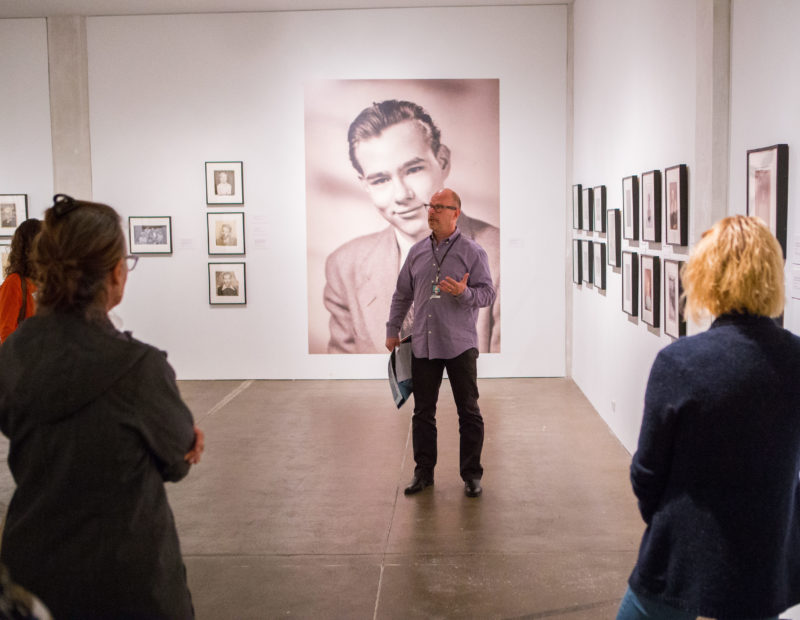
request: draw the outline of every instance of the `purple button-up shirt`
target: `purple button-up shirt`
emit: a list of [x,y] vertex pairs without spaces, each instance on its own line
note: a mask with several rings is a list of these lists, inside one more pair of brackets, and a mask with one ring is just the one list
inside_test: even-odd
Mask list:
[[[415,357],[433,359],[451,359],[471,348],[477,348],[476,322],[479,308],[491,305],[496,297],[489,268],[487,254],[474,240],[464,237],[457,228],[452,235],[437,245],[433,235],[413,245],[399,273],[396,289],[393,295],[387,327],[387,338],[397,337],[409,308],[414,304],[414,319],[412,333],[412,350]],[[440,291],[439,298],[432,298],[434,285],[448,276],[460,282],[465,273],[469,273],[466,288],[459,297]]]

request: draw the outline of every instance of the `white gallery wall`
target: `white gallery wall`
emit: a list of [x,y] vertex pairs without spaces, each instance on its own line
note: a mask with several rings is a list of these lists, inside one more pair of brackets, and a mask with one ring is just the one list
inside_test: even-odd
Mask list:
[[800,48],[796,42],[800,30],[800,4],[794,0],[767,0],[755,3],[744,0],[735,0],[732,5],[731,50],[731,149],[729,182],[730,212],[744,214],[746,210],[746,150],[784,143],[789,145],[788,218],[787,223],[787,304],[785,316],[785,326],[800,335],[800,82],[794,77],[793,68],[800,66]]
[[7,19],[0,21],[0,82],[3,92],[0,102],[0,194],[28,194],[28,216],[41,218],[45,207],[52,203],[53,187],[53,161],[51,141],[46,19]]
[[[502,353],[480,355],[480,376],[562,376],[565,372],[565,284],[559,258],[564,255],[563,216],[566,157],[566,6],[334,11],[89,18],[87,22],[93,198],[114,205],[127,221],[128,216],[172,216],[173,255],[143,257],[129,279],[126,298],[117,311],[125,329],[167,350],[180,379],[250,378],[385,378],[387,355],[308,355],[307,306],[307,287],[304,133],[304,87],[308,81],[324,79],[490,78],[500,80],[500,141]],[[218,259],[207,254],[204,161],[244,161],[244,205],[225,209],[245,212],[246,251],[245,261],[247,278],[247,306],[209,306],[207,264]]]
[[[693,201],[693,172],[695,152],[695,0],[624,0],[576,0],[574,7],[574,149],[573,182],[588,187],[606,185],[608,209],[622,208],[622,178],[647,172],[685,163],[689,170],[689,209],[699,208]],[[651,364],[657,352],[673,339],[622,311],[621,270],[607,267],[607,290],[601,291],[591,285],[572,285],[572,372],[574,380],[628,450],[634,449],[637,440],[646,382]],[[623,240],[621,249],[666,258],[685,259],[686,250],[662,243]],[[606,241],[605,234],[572,232],[575,238]]]

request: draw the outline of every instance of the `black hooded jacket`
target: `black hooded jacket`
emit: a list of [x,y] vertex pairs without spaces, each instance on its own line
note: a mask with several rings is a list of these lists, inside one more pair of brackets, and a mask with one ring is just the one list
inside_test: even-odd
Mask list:
[[8,510],[0,554],[14,580],[42,599],[56,618],[190,618],[193,614],[177,535],[163,482],[181,480],[190,468],[183,458],[194,442],[193,417],[179,395],[173,371],[162,352],[115,330],[110,323],[98,325],[69,314],[30,317],[0,348],[0,429],[10,440],[8,463],[17,486]]

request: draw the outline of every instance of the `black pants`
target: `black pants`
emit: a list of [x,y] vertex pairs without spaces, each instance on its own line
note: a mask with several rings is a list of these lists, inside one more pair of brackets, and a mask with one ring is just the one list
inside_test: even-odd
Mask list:
[[478,404],[478,397],[476,361],[478,356],[478,349],[472,348],[452,359],[432,359],[412,357],[412,372],[414,403],[414,412],[412,420],[412,432],[414,456],[416,464],[415,475],[426,480],[433,480],[433,473],[437,460],[437,434],[435,414],[444,369],[446,368],[453,393],[459,420],[460,448],[460,473],[463,480],[480,479],[484,473],[480,462],[484,433],[484,425]]

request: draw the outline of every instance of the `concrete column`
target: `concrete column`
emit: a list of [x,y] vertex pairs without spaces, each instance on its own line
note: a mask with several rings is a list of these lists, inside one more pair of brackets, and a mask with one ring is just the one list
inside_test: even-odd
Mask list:
[[694,244],[713,223],[729,214],[728,199],[730,88],[730,46],[731,0],[697,0],[696,33],[696,113],[695,168],[689,179],[692,196],[690,200],[690,244]]
[[88,55],[85,17],[73,16],[47,17],[50,102],[55,193],[66,193],[78,198],[92,200],[91,158],[88,85]]

